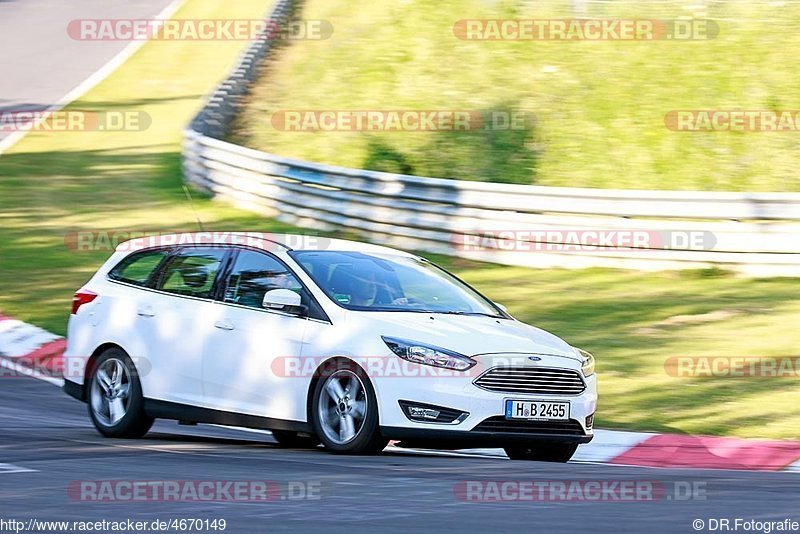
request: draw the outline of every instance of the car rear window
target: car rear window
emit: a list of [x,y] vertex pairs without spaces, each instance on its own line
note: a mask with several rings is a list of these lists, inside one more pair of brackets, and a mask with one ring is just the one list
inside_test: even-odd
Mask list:
[[166,256],[169,251],[162,249],[137,252],[126,257],[110,271],[109,277],[115,280],[141,286],[145,286],[154,272]]

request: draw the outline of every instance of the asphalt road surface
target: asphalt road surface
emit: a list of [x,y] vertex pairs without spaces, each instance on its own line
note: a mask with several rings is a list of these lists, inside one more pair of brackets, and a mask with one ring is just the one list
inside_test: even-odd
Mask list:
[[[3,520],[112,521],[171,521],[177,519],[225,519],[227,532],[269,532],[290,530],[300,532],[444,531],[473,532],[695,532],[693,521],[701,518],[708,527],[710,519],[800,520],[800,474],[638,468],[579,463],[553,464],[441,453],[433,455],[395,449],[373,457],[336,456],[320,450],[289,450],[278,448],[268,434],[209,426],[186,427],[170,422],[157,422],[146,438],[139,440],[102,439],[89,422],[85,405],[64,395],[56,386],[26,377],[0,377],[0,533]],[[99,497],[98,480],[137,481],[269,481],[277,491],[269,501],[205,502],[139,502],[121,501],[118,494],[103,502],[74,489],[83,481],[92,481]],[[481,502],[466,499],[465,481],[481,482],[481,493],[471,493],[473,500],[490,496],[490,481],[536,481],[549,483],[577,481],[655,483],[654,500],[524,500]],[[674,493],[677,486],[694,490]]]
[[[170,0],[0,0],[0,112],[43,110],[56,103],[120,52],[129,43],[124,41],[79,41],[69,37],[66,26],[71,20],[84,18],[103,19],[152,18],[168,5]],[[9,133],[0,131],[0,141]]]

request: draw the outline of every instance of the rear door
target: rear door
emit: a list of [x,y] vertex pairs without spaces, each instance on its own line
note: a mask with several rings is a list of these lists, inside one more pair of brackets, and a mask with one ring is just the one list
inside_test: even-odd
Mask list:
[[188,246],[177,249],[162,263],[151,291],[140,300],[137,311],[138,319],[148,340],[148,351],[151,369],[147,381],[146,397],[185,404],[202,405],[202,365],[203,347],[209,332],[213,327],[210,318],[217,278],[223,270],[229,253],[224,249],[217,247],[200,247]]

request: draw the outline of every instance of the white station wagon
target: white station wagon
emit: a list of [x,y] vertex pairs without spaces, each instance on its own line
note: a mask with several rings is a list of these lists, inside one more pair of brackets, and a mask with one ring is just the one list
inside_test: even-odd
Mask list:
[[590,442],[598,391],[594,357],[549,333],[520,322],[464,282],[423,258],[393,249],[362,243],[304,236],[231,233],[224,239],[201,232],[125,242],[75,295],[69,324],[64,390],[88,404],[91,420],[102,435],[120,438],[144,436],[156,418],[173,419],[185,424],[208,423],[270,429],[281,446],[325,448],[339,453],[372,453],[382,450],[390,439],[417,448],[503,447],[511,458],[566,462],[581,444]]

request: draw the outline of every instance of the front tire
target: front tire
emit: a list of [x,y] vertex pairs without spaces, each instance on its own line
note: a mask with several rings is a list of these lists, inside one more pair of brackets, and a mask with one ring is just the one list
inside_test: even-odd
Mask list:
[[374,390],[364,370],[348,361],[348,365],[328,366],[322,370],[320,378],[316,384],[312,401],[311,418],[313,429],[327,450],[336,453],[359,454],[374,454],[383,450],[389,441],[380,434],[378,420],[378,408]]
[[541,461],[565,463],[570,460],[578,448],[578,444],[553,442],[545,442],[528,445],[518,445],[503,447],[510,459],[515,460]]
[[90,376],[88,402],[89,415],[96,429],[105,437],[118,438],[136,438],[144,436],[149,430],[154,422],[153,418],[147,416],[144,411],[144,402],[141,385],[134,364],[128,355],[121,348],[110,348],[102,353],[95,362]]

